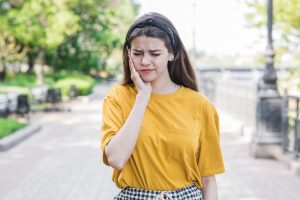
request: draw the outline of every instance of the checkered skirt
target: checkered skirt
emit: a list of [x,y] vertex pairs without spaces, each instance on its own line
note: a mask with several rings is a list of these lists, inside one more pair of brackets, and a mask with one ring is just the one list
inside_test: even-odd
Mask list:
[[202,191],[197,187],[193,184],[186,187],[176,190],[166,191],[146,190],[139,189],[130,187],[120,190],[122,191],[113,199],[116,200],[203,200],[202,195]]

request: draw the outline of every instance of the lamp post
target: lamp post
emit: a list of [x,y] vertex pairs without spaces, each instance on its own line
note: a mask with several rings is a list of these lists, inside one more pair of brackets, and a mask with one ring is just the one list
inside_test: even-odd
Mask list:
[[254,157],[266,158],[267,157],[274,157],[273,150],[280,148],[282,142],[281,127],[281,103],[282,101],[279,93],[277,89],[277,78],[276,71],[274,67],[274,61],[275,53],[273,47],[272,31],[273,19],[273,0],[268,0],[267,9],[268,22],[267,27],[268,38],[268,42],[265,55],[265,62],[266,66],[262,78],[258,81],[258,86],[256,114],[256,131],[253,138],[251,148],[251,152]]
[[273,0],[268,0],[267,9],[267,42],[268,40],[265,56],[265,61],[266,67],[264,71],[262,84],[259,86],[263,87],[260,89],[266,90],[269,92],[275,92],[278,96],[277,84],[276,86],[277,78],[276,71],[274,67],[274,61],[275,53],[273,47],[273,40],[272,36],[273,26]]

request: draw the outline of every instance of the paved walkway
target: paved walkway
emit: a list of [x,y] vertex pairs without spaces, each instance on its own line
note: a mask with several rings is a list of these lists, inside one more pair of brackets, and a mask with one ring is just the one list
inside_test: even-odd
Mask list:
[[[42,130],[7,152],[0,152],[0,200],[111,200],[118,190],[111,181],[112,170],[103,164],[99,146],[101,115],[101,99],[107,91],[107,87],[101,86],[95,89],[95,93],[91,96],[90,101],[84,99],[80,102],[75,102],[70,105],[72,112],[67,112],[36,114],[33,118],[44,126]],[[271,160],[263,160],[253,159],[248,156],[248,141],[231,133],[236,131],[236,122],[221,112],[220,117],[222,132],[222,143],[227,173],[217,176],[220,200],[295,200],[300,198],[300,177],[293,174],[282,163]]]
[[217,176],[220,200],[300,200],[300,176],[295,174],[282,163],[278,161],[269,159],[254,159],[249,156],[250,138],[238,136],[239,124],[238,126],[239,121],[233,119],[223,113],[220,113],[221,130],[223,130],[221,137],[225,163],[226,173]]

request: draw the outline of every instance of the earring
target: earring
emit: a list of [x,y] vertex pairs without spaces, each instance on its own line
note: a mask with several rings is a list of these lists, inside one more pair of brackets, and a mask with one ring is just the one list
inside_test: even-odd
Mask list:
[[171,56],[169,59],[169,61],[172,61],[174,58],[174,56]]

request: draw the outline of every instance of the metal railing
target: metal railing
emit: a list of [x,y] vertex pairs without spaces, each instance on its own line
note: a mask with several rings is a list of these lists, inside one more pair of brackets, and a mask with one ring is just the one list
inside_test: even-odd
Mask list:
[[206,68],[204,69],[198,69],[198,77],[200,89],[200,92],[204,94],[217,105],[217,107],[233,116],[238,118],[244,121],[247,125],[251,126],[255,126],[256,107],[257,85],[257,77],[261,76],[263,70],[256,68],[222,68],[224,69],[216,68]]
[[[257,127],[257,105],[258,91],[257,84],[260,77],[262,76],[263,70],[258,68],[245,68],[241,69],[237,68],[226,68],[222,69],[218,68],[207,68],[203,69],[198,69],[198,78],[200,87],[200,91],[210,98],[221,110],[243,121],[248,128],[250,126]],[[281,117],[282,123],[280,129],[277,131],[281,132],[282,147],[285,152],[293,155],[295,159],[300,159],[300,96],[296,96],[285,94],[281,96],[282,108],[277,110],[282,113]],[[295,70],[294,68],[278,68],[277,73],[278,77],[285,77],[288,72]],[[271,112],[270,117],[274,116]]]
[[285,152],[289,152],[295,155],[295,158],[300,158],[300,113],[299,115],[300,107],[300,96],[295,96],[287,95],[287,94],[283,96],[283,103],[282,108],[283,106],[282,121],[282,126],[283,144],[283,148]]

